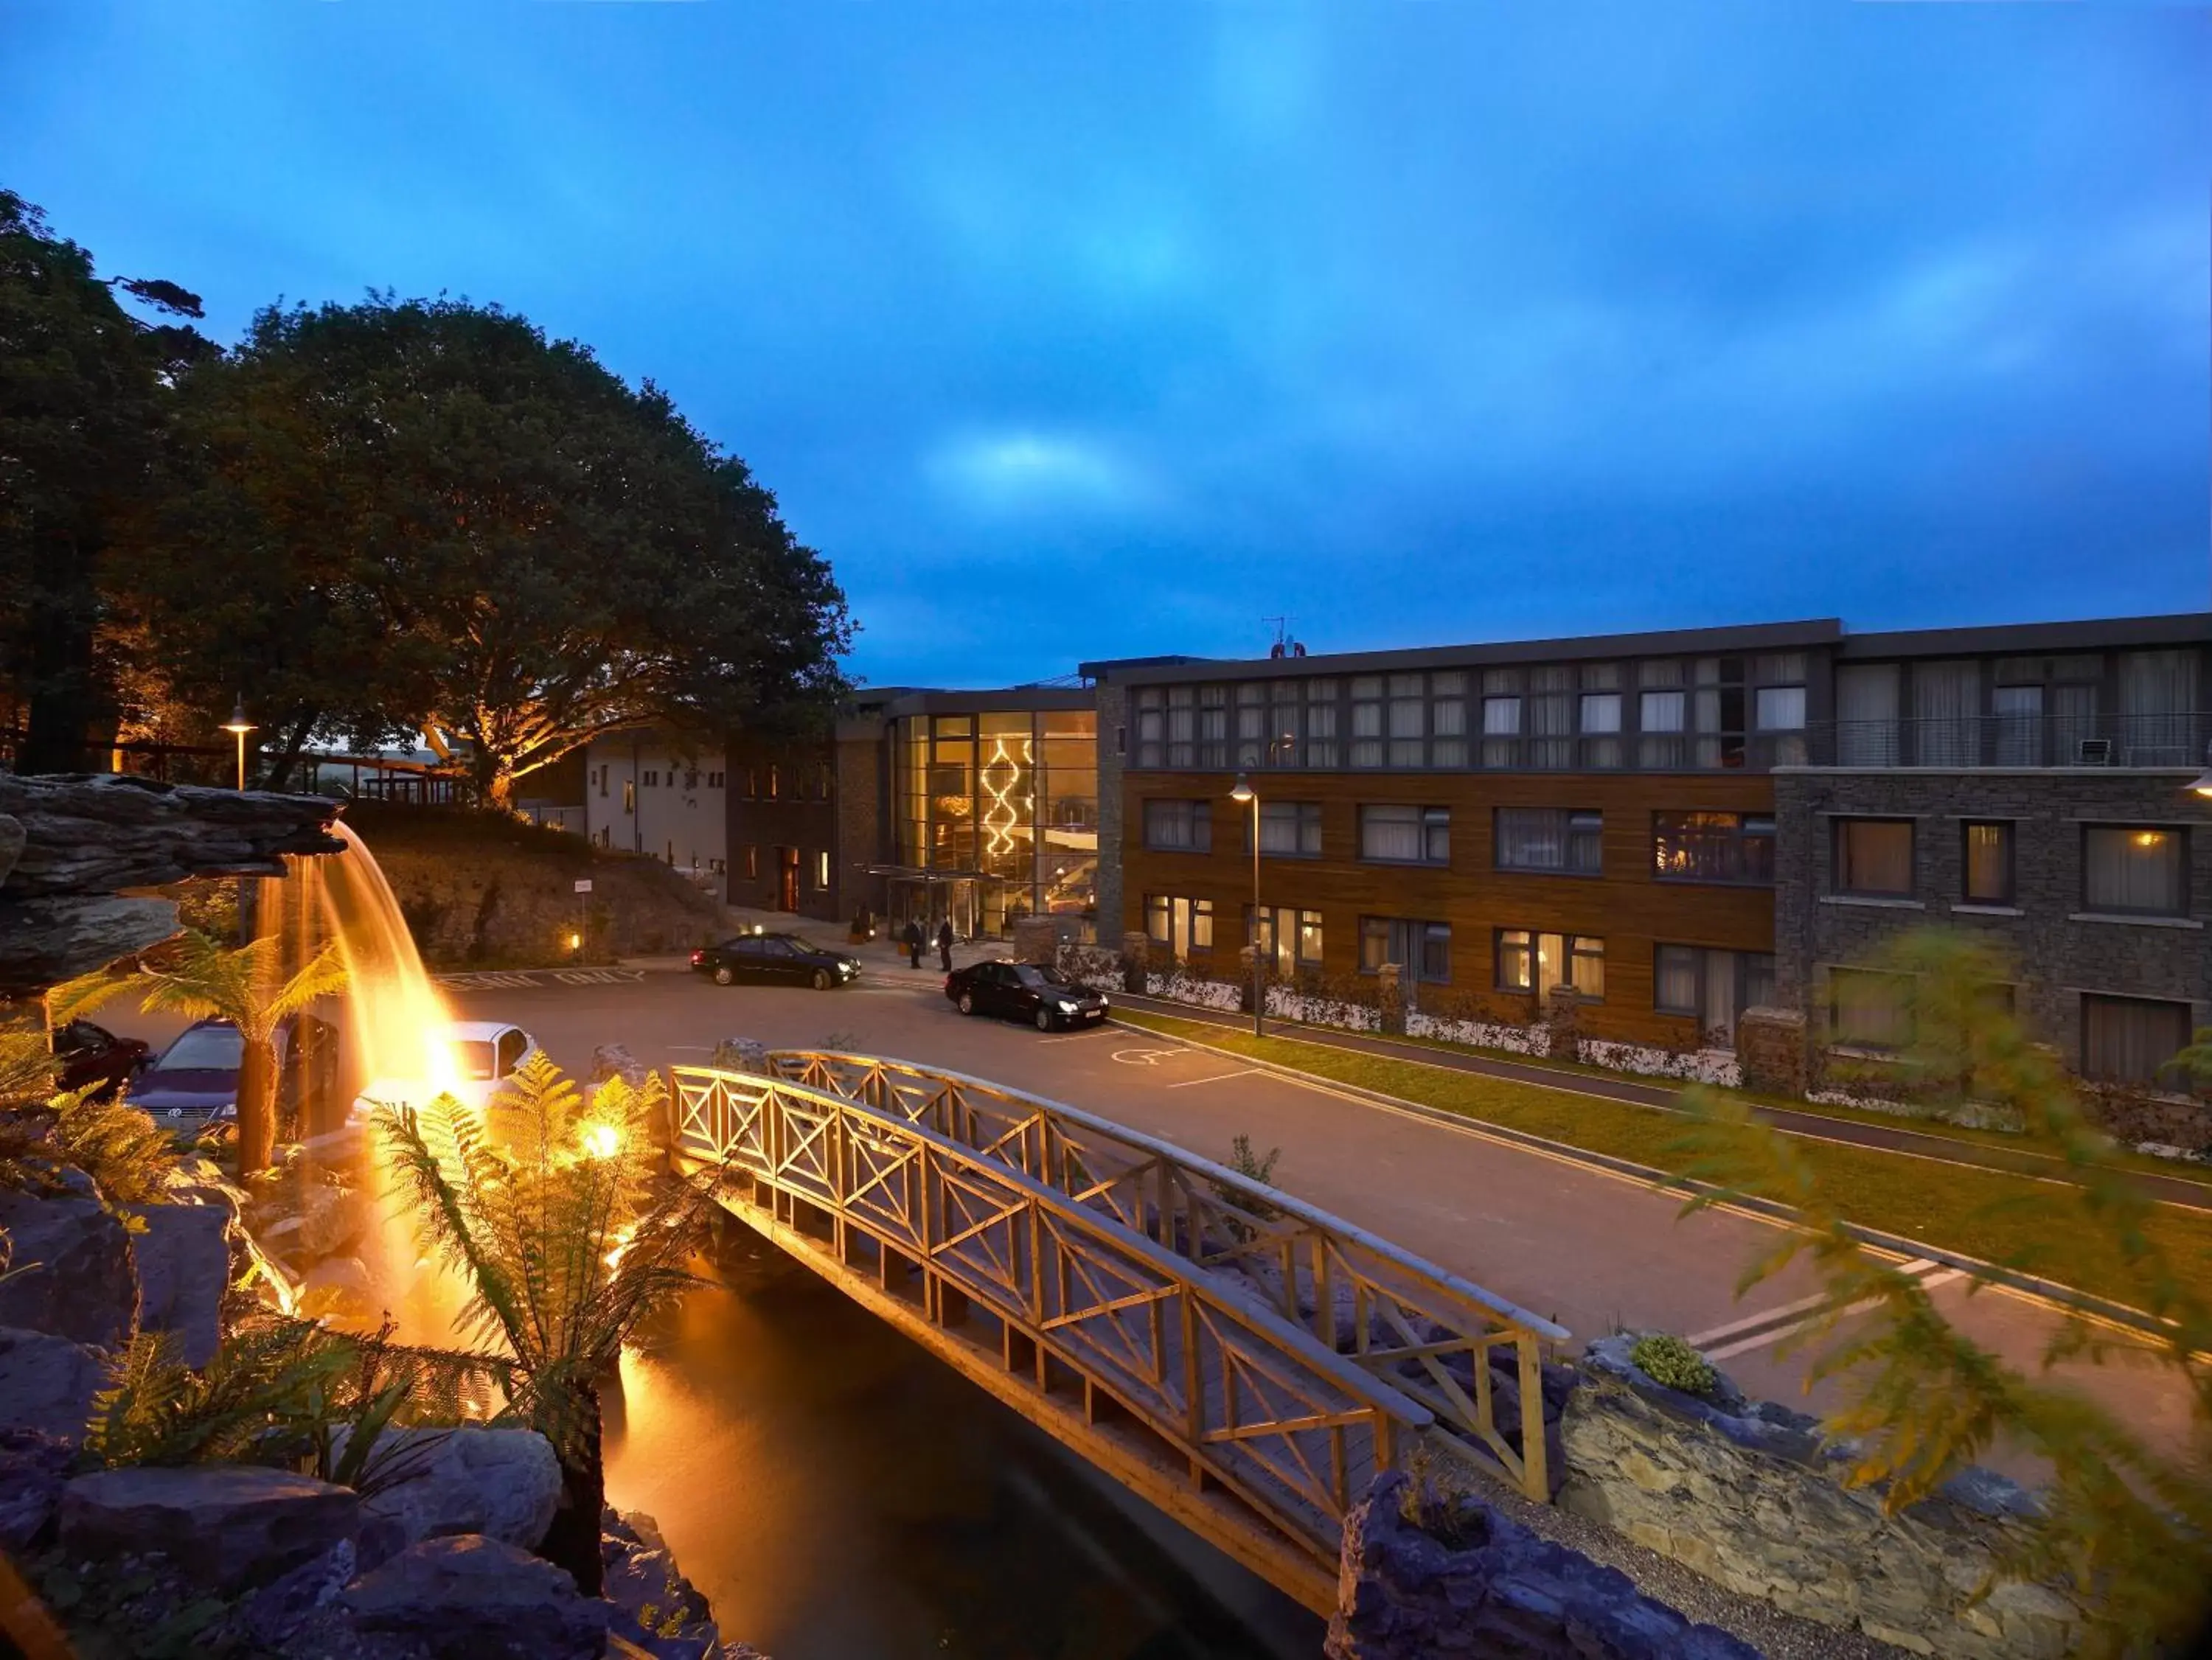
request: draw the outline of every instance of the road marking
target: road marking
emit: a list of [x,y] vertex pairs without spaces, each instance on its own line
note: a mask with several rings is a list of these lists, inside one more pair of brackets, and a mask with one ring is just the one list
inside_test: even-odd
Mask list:
[[1079,1032],[1038,1039],[1039,1043],[1063,1043],[1088,1040],[1104,1033],[1106,1028],[1099,1027]]
[[[1817,1296],[1779,1307],[1686,1340],[1712,1360],[1722,1360],[1776,1343],[1806,1330],[1827,1316],[1824,1312],[1791,1320],[1790,1316],[1822,1308],[1828,1300]],[[1931,1290],[1966,1276],[1962,1269],[1945,1269],[1931,1259],[1920,1258],[1904,1263],[1899,1271],[1918,1280],[1923,1290]],[[1869,1297],[1846,1306],[1833,1317],[1842,1320],[1880,1307],[1882,1299]],[[1705,1348],[1711,1340],[1747,1330],[1750,1334],[1718,1348]]]
[[1237,1077],[1256,1074],[1261,1070],[1257,1068],[1245,1068],[1238,1070],[1207,1077],[1181,1081],[1165,1085],[1164,1087],[1182,1087],[1202,1084],[1219,1082]]
[[1117,1063],[1148,1067],[1156,1066],[1162,1058],[1173,1058],[1185,1051],[1176,1049],[1126,1049],[1115,1051],[1110,1057]]

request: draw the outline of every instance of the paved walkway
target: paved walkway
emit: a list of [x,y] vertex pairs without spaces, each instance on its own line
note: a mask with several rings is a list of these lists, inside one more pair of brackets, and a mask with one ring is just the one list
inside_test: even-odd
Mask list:
[[[1447,1050],[1393,1039],[1270,1021],[1270,1033],[1310,1044],[1675,1112],[1680,1086],[1656,1084]],[[2057,1174],[2058,1160],[2036,1153],[1763,1104],[1759,1110],[1780,1129],[1808,1137],[1924,1157],[1960,1165],[2045,1177]],[[2148,1172],[2129,1172],[2130,1179],[2154,1200],[2212,1211],[2212,1186]],[[1120,1001],[1146,1011],[1233,1031],[1249,1032],[1249,1015],[1228,1015],[1174,1002],[1124,993]]]

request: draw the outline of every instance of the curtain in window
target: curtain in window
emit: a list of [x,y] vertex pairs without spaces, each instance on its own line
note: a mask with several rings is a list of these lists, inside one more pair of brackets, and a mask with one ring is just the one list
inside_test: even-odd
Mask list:
[[1563,666],[1534,669],[1529,675],[1532,695],[1527,699],[1524,716],[1528,738],[1527,764],[1536,768],[1570,768],[1574,762],[1575,705],[1572,669]]
[[1839,820],[1837,824],[1837,891],[1852,894],[1910,896],[1912,890],[1913,826],[1909,821]]
[[1500,985],[1509,989],[1528,990],[1533,988],[1532,948],[1530,932],[1524,930],[1499,930],[1498,937],[1498,977]]
[[1601,939],[1576,935],[1570,941],[1570,979],[1575,991],[1581,997],[1601,1001],[1604,995],[1604,942]]
[[1395,806],[1367,806],[1360,809],[1361,857],[1365,859],[1404,862],[1421,862],[1424,851],[1422,816],[1419,808]]
[[1830,971],[1831,1014],[1833,1034],[1838,1041],[1855,1046],[1886,1050],[1901,1049],[1911,1040],[1906,991],[1899,976],[1887,973],[1838,968]]
[[1696,948],[1662,945],[1656,948],[1654,1003],[1656,1009],[1663,1012],[1695,1013],[1699,1007],[1700,953]]
[[1887,766],[1899,764],[1897,724],[1899,711],[1898,665],[1892,663],[1844,665],[1837,672],[1837,765],[1861,766]]
[[1923,766],[1967,766],[1978,763],[1977,736],[1979,691],[1979,668],[1974,661],[1919,663],[1914,667],[1912,682],[1917,747],[1913,763]]
[[1496,814],[1496,863],[1501,867],[1545,869],[1564,869],[1566,865],[1567,815],[1555,809],[1502,808]]
[[2187,650],[2124,652],[2120,659],[2120,700],[2123,751],[2126,764],[2138,766],[2191,766],[2202,758],[2193,742],[2191,717],[2196,707],[2197,655]]
[[2084,1076],[2097,1081],[2149,1084],[2158,1081],[2160,1072],[2189,1041],[2191,1008],[2187,1004],[2086,995],[2082,998],[2082,1072]]
[[1991,694],[1995,743],[1993,759],[1996,766],[2032,766],[2042,764],[2042,732],[2043,688],[2039,685],[1997,686]]
[[2181,832],[2100,827],[2085,832],[2085,901],[2092,910],[2179,914],[2185,911]]

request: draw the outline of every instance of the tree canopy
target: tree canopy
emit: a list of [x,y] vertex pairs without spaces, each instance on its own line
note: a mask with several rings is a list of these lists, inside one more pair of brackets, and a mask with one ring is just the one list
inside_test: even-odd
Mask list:
[[[836,701],[853,624],[825,560],[795,538],[746,464],[699,432],[650,380],[633,388],[574,341],[559,341],[501,306],[372,294],[358,304],[266,307],[228,352],[133,323],[82,249],[47,236],[35,210],[0,194],[0,382],[9,412],[0,433],[0,575],[25,575],[0,621],[10,632],[0,689],[75,688],[52,724],[72,737],[23,749],[25,771],[77,764],[60,756],[103,730],[95,704],[137,677],[207,730],[235,696],[245,698],[275,757],[267,781],[279,784],[311,740],[373,742],[414,733],[495,805],[511,801],[518,781],[603,734],[653,724],[709,742],[734,729],[811,724]],[[34,651],[64,612],[74,619],[72,669]],[[127,293],[155,306],[198,305],[173,283],[131,280]]]

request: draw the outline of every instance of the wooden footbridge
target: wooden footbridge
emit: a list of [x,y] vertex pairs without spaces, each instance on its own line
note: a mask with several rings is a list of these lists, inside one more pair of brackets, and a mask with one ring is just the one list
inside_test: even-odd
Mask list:
[[[772,1051],[764,1073],[674,1068],[677,1157],[686,1169],[727,1168],[722,1203],[738,1217],[1099,1467],[1310,1607],[1333,1607],[1342,1520],[1378,1469],[1401,1464],[1423,1437],[1486,1460],[1534,1498],[1548,1497],[1539,1367],[1541,1343],[1565,1339],[1565,1330],[1351,1225],[1188,1152],[1079,1111],[962,1075],[885,1059],[818,1051]],[[1510,1439],[1498,1424],[1490,1359],[1507,1348],[1520,1405]]]

